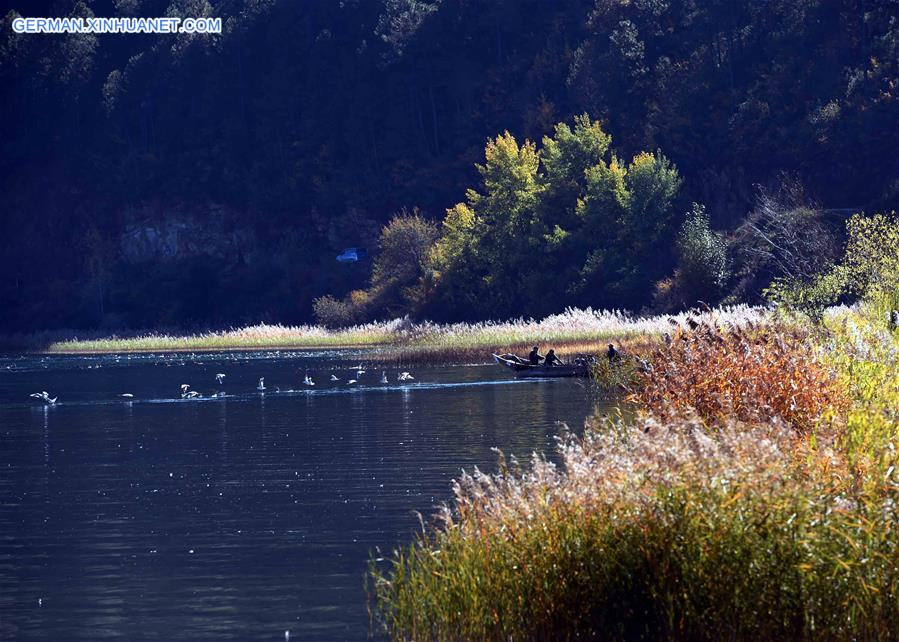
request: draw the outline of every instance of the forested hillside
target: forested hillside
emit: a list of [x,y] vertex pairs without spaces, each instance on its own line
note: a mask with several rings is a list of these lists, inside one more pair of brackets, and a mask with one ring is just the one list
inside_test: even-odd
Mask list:
[[[0,30],[0,163],[0,332],[69,328],[212,327],[259,321],[301,322],[318,316],[333,324],[408,313],[440,320],[553,313],[568,305],[668,309],[702,300],[754,299],[774,277],[804,278],[838,255],[843,220],[855,211],[895,210],[899,201],[899,0],[447,0],[428,2],[414,0],[100,0],[14,3]],[[16,13],[23,15],[222,16],[222,35],[17,35],[9,27]],[[375,260],[343,264],[334,257],[348,246],[368,247]]]

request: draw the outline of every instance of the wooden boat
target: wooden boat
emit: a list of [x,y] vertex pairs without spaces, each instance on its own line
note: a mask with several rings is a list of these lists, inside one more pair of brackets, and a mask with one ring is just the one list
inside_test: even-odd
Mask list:
[[589,376],[589,366],[585,364],[565,365],[559,365],[548,367],[544,365],[539,365],[535,366],[530,364],[518,362],[493,353],[493,357],[496,363],[513,371],[516,377],[523,378],[552,378],[575,377],[585,377]]

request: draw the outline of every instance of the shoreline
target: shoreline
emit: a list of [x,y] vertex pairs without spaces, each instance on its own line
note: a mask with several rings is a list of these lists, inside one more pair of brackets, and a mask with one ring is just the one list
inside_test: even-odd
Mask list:
[[229,330],[191,334],[168,334],[153,332],[122,337],[115,334],[81,339],[73,332],[62,331],[0,337],[0,349],[4,354],[79,355],[257,351],[369,350],[386,360],[408,359],[412,361],[448,358],[469,358],[498,351],[515,351],[535,345],[554,347],[562,354],[604,351],[606,342],[627,347],[656,340],[665,333],[684,326],[688,319],[708,319],[720,324],[740,326],[767,320],[770,312],[765,308],[741,305],[700,313],[695,311],[649,317],[634,316],[618,311],[601,311],[572,309],[540,320],[520,319],[474,323],[438,324],[428,322],[414,323],[405,318],[332,330],[317,326],[290,326],[262,324]]

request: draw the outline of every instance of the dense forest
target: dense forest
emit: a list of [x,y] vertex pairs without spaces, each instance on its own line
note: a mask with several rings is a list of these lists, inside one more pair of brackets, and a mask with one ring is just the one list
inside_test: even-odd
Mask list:
[[[347,323],[404,314],[441,320],[546,314],[574,305],[663,310],[704,301],[755,300],[774,277],[804,279],[840,252],[842,222],[855,211],[890,211],[899,203],[899,0],[314,0],[63,0],[21,3],[3,18],[0,33],[0,140],[3,183],[0,189],[0,332],[57,328],[213,327],[258,321]],[[14,16],[221,16],[221,35],[19,35],[10,28]],[[369,248],[373,260],[339,264],[334,256],[348,246]]]

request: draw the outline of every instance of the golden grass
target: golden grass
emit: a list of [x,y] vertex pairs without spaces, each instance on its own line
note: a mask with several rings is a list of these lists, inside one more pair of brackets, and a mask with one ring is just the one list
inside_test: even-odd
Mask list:
[[711,325],[675,333],[670,345],[659,344],[633,398],[654,410],[628,422],[593,419],[582,439],[569,435],[559,443],[560,467],[536,455],[527,466],[501,460],[498,474],[464,473],[454,486],[455,498],[412,544],[370,561],[369,587],[374,620],[395,640],[550,640],[567,639],[754,640],[894,640],[899,620],[899,484],[895,470],[899,421],[899,333],[891,335],[863,310],[834,311],[825,330],[800,333],[792,326],[719,330]]
[[807,432],[818,426],[821,421],[844,413],[848,406],[848,399],[835,373],[814,354],[807,333],[797,328],[748,326],[727,328],[704,321],[692,329],[679,329],[670,341],[656,349],[650,358],[651,368],[638,376],[640,380],[631,399],[663,417],[668,412],[680,413],[690,408],[708,422],[721,422],[729,417],[745,421],[762,421],[775,417],[782,419],[797,430]]
[[[189,335],[154,333],[132,336],[103,336],[83,338],[54,334],[8,337],[1,344],[54,353],[102,353],[272,349],[383,348],[379,352],[382,358],[422,361],[434,360],[455,361],[483,360],[493,351],[520,351],[533,345],[552,346],[569,355],[579,352],[595,352],[612,342],[636,347],[686,321],[687,314],[643,318],[630,316],[620,312],[569,309],[562,313],[539,320],[527,319],[469,324],[453,324],[415,323],[402,319],[331,330],[318,326],[290,326],[262,324],[243,328]],[[768,310],[746,306],[736,306],[715,311],[715,317],[738,325],[768,318]]]

